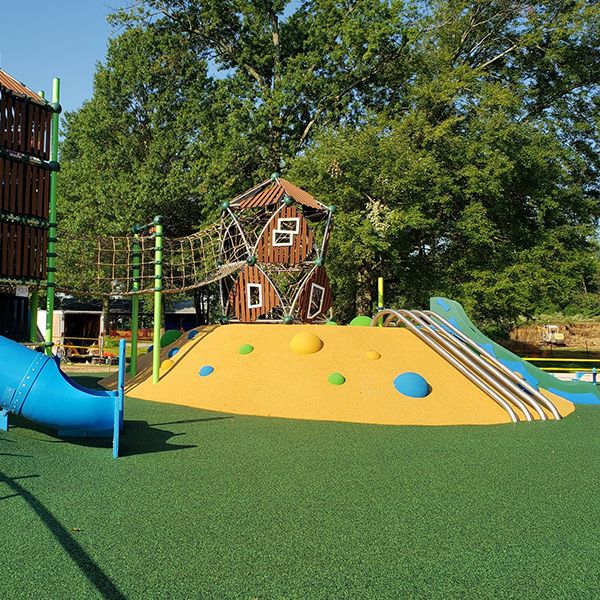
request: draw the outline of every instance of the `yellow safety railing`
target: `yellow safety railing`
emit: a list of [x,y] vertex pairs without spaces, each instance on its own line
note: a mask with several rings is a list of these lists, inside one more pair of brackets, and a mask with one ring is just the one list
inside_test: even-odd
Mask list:
[[537,367],[544,372],[563,373],[572,373],[591,374],[593,383],[596,384],[596,379],[597,371],[596,366],[600,366],[600,359],[578,358],[548,358],[524,357],[523,360],[533,363],[549,363],[564,362],[580,364],[581,363],[592,364],[593,366],[586,368],[585,365],[581,367]]
[[546,358],[528,357],[524,357],[523,360],[533,362],[573,362],[580,363],[584,362],[595,363],[600,365],[600,359],[576,358]]

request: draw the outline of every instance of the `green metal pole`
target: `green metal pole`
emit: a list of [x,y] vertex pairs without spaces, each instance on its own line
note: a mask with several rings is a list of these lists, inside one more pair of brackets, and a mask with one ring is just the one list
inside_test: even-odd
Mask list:
[[131,352],[130,373],[131,377],[137,376],[138,342],[139,316],[139,303],[140,277],[140,259],[139,226],[133,226],[134,235],[132,259],[133,294],[132,297],[132,319],[131,342]]
[[36,287],[32,292],[30,298],[29,308],[30,320],[30,329],[29,340],[31,343],[35,343],[38,341],[37,336],[37,316],[39,305],[39,291]]
[[[56,258],[57,217],[56,212],[57,190],[57,169],[52,169],[50,173],[50,198],[48,244],[47,289],[46,316],[45,349],[47,355],[52,356],[53,338],[53,316],[55,304]],[[51,122],[50,162],[58,166],[58,149],[60,102],[60,81],[57,77],[53,79],[52,102],[53,112]]]
[[159,380],[160,360],[161,349],[160,345],[161,335],[162,305],[162,282],[163,232],[163,220],[161,216],[156,216],[153,222],[155,227],[155,276],[154,299],[154,323],[153,356],[153,383],[157,384]]
[[[38,341],[37,332],[38,334],[37,322],[37,318],[39,307],[39,288],[35,288],[31,294],[29,307],[30,317],[30,326],[29,341],[32,343],[37,343]],[[42,99],[45,99],[45,91],[39,91],[38,94]]]

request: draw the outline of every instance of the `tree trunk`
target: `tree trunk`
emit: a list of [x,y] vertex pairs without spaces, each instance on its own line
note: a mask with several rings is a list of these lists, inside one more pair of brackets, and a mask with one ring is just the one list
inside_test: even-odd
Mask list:
[[366,265],[360,269],[357,277],[356,306],[357,314],[364,315],[371,315],[373,311],[373,278],[370,270]]

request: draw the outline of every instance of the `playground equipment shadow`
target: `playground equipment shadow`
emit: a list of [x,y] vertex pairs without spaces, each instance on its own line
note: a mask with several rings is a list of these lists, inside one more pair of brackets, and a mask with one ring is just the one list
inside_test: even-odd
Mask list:
[[[1,459],[0,498],[4,525],[2,539],[4,569],[0,584],[0,597],[15,599],[35,597],[64,598],[429,598],[596,598],[600,582],[596,559],[600,551],[600,409],[582,406],[565,421],[515,425],[443,427],[399,427],[223,415],[193,408],[128,399],[123,449],[130,445],[137,450],[114,462],[107,448],[59,442],[45,433],[18,424],[0,436]],[[147,429],[129,426],[137,421],[170,431],[172,438],[188,447],[171,451],[143,451]]]
[[[33,494],[16,480],[23,479],[28,479],[39,476],[34,475],[12,478],[0,471],[0,483],[9,487],[14,493],[5,497],[6,499],[18,497],[27,504],[58,543],[66,555],[68,555],[101,597],[117,600],[125,600],[126,598],[117,587],[85,550],[82,546],[46,506]],[[19,591],[14,590],[2,597],[19,598]],[[26,594],[21,597],[31,597]],[[39,590],[40,595],[43,590]]]
[[[166,452],[198,447],[195,445],[177,444],[170,442],[173,438],[184,436],[183,432],[175,433],[171,431],[159,428],[160,426],[188,422],[198,422],[231,418],[227,416],[217,416],[170,423],[161,423],[151,424],[144,420],[127,420],[126,427],[121,437],[120,456],[130,456],[158,452]],[[71,444],[77,446],[93,448],[111,448],[112,440],[107,438],[92,438],[88,437],[66,438],[58,438],[55,434],[55,430],[30,421],[19,416],[11,416],[11,422],[13,426],[42,434],[37,440],[43,443],[54,444]],[[98,382],[106,375],[102,373],[96,376],[90,374],[75,378],[79,384],[92,389],[103,389]]]

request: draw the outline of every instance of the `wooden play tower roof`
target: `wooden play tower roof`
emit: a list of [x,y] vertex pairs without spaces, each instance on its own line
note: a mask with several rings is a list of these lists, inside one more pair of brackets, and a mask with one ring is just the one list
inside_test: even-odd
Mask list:
[[46,103],[38,94],[17,80],[5,71],[0,68],[0,87],[6,91],[10,91],[13,95],[22,97],[41,105],[45,105]]
[[267,180],[234,198],[231,202],[230,208],[240,210],[267,206],[280,203],[285,195],[289,196],[297,203],[316,210],[326,210],[327,207],[315,199],[312,195],[286,180],[280,177],[276,177]]

